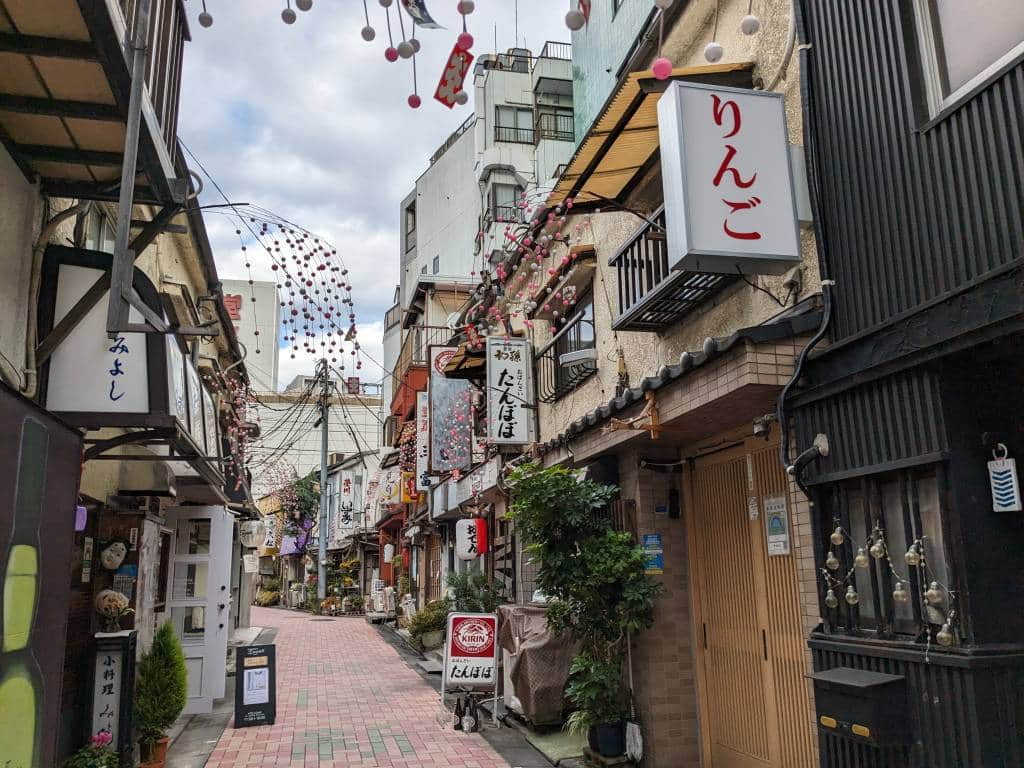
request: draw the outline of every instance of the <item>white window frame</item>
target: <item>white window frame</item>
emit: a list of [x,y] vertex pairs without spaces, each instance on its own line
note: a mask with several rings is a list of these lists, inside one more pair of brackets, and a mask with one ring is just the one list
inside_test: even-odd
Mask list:
[[945,116],[973,98],[976,94],[1017,64],[1024,60],[1024,40],[961,86],[948,94],[944,93],[941,56],[936,31],[937,22],[933,15],[931,7],[932,0],[913,0],[916,33],[922,66],[922,71],[930,119],[935,121]]

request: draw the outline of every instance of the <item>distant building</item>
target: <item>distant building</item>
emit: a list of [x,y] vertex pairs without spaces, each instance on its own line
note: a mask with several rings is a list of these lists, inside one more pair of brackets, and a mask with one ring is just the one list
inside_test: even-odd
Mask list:
[[279,363],[278,328],[280,324],[280,307],[277,295],[277,285],[273,282],[256,281],[251,284],[246,280],[222,280],[224,300],[235,329],[236,334],[246,353],[246,363],[253,389],[257,391],[276,392],[278,387]]

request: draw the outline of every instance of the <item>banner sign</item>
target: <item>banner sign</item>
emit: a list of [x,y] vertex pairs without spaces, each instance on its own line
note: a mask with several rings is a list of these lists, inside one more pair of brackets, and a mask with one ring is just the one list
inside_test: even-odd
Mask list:
[[276,717],[276,645],[251,645],[238,647],[236,653],[235,720],[235,728],[240,728],[274,724]]
[[521,445],[530,444],[533,431],[533,402],[530,371],[531,345],[527,339],[506,339],[490,336],[486,340],[488,424],[488,441],[495,444]]
[[733,274],[781,274],[801,261],[799,231],[783,94],[676,81],[671,83],[658,105],[658,115],[669,261],[672,269]]
[[343,539],[356,528],[356,506],[357,500],[354,493],[354,473],[349,470],[344,470],[339,473],[338,484],[339,482],[337,512],[335,520],[335,535],[338,540]]
[[418,392],[417,397],[416,420],[416,466],[417,490],[426,491],[431,487],[429,476],[430,454],[430,417],[429,396],[428,392]]
[[493,614],[463,613],[450,613],[448,619],[445,647],[444,681],[446,688],[471,688],[475,690],[494,690],[496,683],[497,653],[497,616]]
[[448,378],[444,375],[444,368],[458,350],[454,347],[430,346],[429,388],[430,436],[430,468],[435,474],[467,469],[471,461],[472,441],[472,386],[468,381]]
[[662,536],[660,533],[646,533],[642,535],[642,546],[645,557],[645,572],[652,575],[659,575],[664,573],[664,550]]

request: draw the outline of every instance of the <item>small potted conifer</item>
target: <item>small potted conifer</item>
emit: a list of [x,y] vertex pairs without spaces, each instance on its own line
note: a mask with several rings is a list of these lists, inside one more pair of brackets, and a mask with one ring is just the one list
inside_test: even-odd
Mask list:
[[168,744],[167,734],[184,709],[187,696],[187,673],[183,650],[170,622],[166,622],[158,629],[151,648],[141,659],[138,665],[135,703],[136,731],[142,754],[142,768],[162,768],[165,761]]

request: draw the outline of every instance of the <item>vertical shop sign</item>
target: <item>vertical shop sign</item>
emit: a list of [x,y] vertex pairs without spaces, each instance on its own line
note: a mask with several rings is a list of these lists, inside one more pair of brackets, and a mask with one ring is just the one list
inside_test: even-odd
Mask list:
[[766,529],[767,549],[769,556],[781,556],[790,554],[790,547],[789,524],[785,496],[776,496],[763,498],[765,523]]
[[96,635],[96,648],[93,672],[93,687],[90,737],[106,734],[110,736],[110,746],[124,758],[134,749],[133,724],[135,673],[135,659],[137,633],[134,629],[113,633],[101,633]]
[[645,563],[645,572],[652,575],[659,575],[664,573],[664,553],[662,537],[661,533],[645,533],[642,537],[642,547],[646,558]]
[[533,428],[533,403],[530,370],[530,342],[524,339],[504,339],[488,336],[486,344],[487,370],[488,441],[497,444],[522,445],[531,443]]
[[416,464],[417,490],[426,491],[431,487],[429,472],[430,456],[430,419],[429,396],[428,392],[418,392],[417,396],[416,423]]
[[430,415],[430,469],[434,474],[467,469],[471,461],[473,430],[472,386],[468,381],[448,378],[444,375],[444,368],[457,351],[454,347],[431,346],[430,351],[429,409]]
[[477,690],[494,690],[496,683],[497,649],[497,617],[492,614],[453,613],[448,615],[448,628],[445,645],[445,663],[444,675],[446,688],[471,688]]
[[343,470],[339,477],[339,491],[335,531],[337,539],[341,539],[348,535],[356,527],[356,516],[353,480],[353,472],[349,470]]

